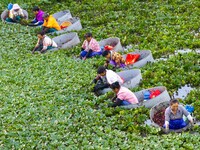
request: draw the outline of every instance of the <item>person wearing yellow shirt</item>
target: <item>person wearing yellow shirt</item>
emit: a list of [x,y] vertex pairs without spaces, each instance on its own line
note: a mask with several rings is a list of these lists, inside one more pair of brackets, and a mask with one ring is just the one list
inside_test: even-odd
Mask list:
[[56,20],[53,16],[46,13],[44,13],[43,16],[44,22],[42,26],[43,26],[42,29],[42,31],[46,32],[44,33],[49,33],[54,32],[60,30],[61,30],[60,26]]

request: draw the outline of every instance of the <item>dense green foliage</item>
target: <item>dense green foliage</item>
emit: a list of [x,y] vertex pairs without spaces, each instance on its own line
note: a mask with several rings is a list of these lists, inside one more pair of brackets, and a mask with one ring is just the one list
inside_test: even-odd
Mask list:
[[[144,125],[144,121],[149,118],[149,110],[145,108],[141,108],[133,110],[125,110],[118,108],[107,108],[112,92],[97,98],[90,91],[90,82],[95,75],[97,66],[103,63],[103,58],[99,58],[89,59],[83,62],[74,60],[73,56],[78,54],[80,50],[80,45],[68,50],[63,50],[52,53],[32,55],[30,52],[36,42],[35,29],[24,26],[0,23],[1,32],[0,53],[0,95],[1,99],[0,104],[1,123],[0,144],[1,149],[63,149],[67,148],[76,149],[170,149],[199,149],[199,127],[194,127],[195,135],[189,133],[162,135],[158,129]],[[80,17],[84,29],[78,32],[81,40],[85,32],[92,31],[95,36],[98,40],[112,36],[116,36],[120,38],[123,45],[133,44],[133,48],[146,49],[152,50],[154,58],[158,58],[163,55],[168,56],[168,54],[173,54],[167,61],[160,61],[153,64],[149,64],[142,69],[143,81],[139,87],[131,90],[135,91],[159,85],[165,85],[171,95],[182,85],[190,84],[197,89],[191,92],[184,103],[192,103],[195,107],[195,116],[200,120],[200,87],[200,70],[199,66],[200,62],[200,54],[194,53],[174,55],[174,50],[181,48],[199,48],[200,44],[199,38],[194,36],[194,32],[198,31],[199,26],[200,0],[155,1],[123,0],[80,0],[57,3],[54,1],[40,0],[36,1],[10,1],[13,2],[18,2],[23,8],[28,10],[31,17],[31,9],[33,5],[38,4],[46,11],[52,13],[64,9],[70,9],[73,15]],[[5,0],[0,2],[0,7],[2,11],[9,2]]]

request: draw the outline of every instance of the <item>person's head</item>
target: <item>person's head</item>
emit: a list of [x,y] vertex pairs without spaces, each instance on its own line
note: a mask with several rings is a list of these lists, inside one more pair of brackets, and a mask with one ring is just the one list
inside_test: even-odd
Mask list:
[[92,37],[92,33],[87,33],[85,34],[85,38],[89,43],[91,41]]
[[13,4],[11,3],[9,3],[7,7],[8,10],[11,10],[13,8]]
[[48,13],[44,13],[43,16],[42,16],[44,20],[48,21],[49,15]]
[[37,36],[40,40],[41,39],[44,37],[45,33],[44,31],[40,31],[42,32],[38,32]]
[[104,66],[100,66],[97,71],[97,73],[101,76],[105,76],[106,74],[106,68]]
[[108,58],[106,59],[110,59],[111,55],[111,52],[109,50],[105,50],[102,54],[102,56]]
[[172,99],[170,102],[170,106],[172,111],[177,111],[179,103],[180,102],[176,99]]
[[40,10],[38,6],[34,6],[32,10],[35,15],[37,15],[39,11]]
[[115,82],[111,84],[110,87],[115,93],[118,93],[120,89],[120,86],[119,82]]
[[18,4],[14,4],[12,8],[14,11],[17,11],[21,9],[19,5]]

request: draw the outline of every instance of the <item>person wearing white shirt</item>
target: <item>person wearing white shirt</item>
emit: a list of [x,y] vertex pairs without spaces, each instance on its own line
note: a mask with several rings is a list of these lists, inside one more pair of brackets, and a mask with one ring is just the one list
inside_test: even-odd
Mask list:
[[37,44],[36,45],[32,52],[33,53],[36,51],[41,51],[39,52],[43,53],[52,48],[54,48],[58,47],[56,43],[46,35],[45,36],[45,32],[42,31],[37,34],[38,38]]
[[111,70],[107,70],[104,66],[100,66],[97,71],[97,75],[98,74],[96,78],[92,81],[95,83],[100,80],[101,82],[101,84],[96,84],[95,88],[94,86],[94,91],[95,93],[100,90],[102,90],[106,88],[109,88],[111,84],[115,82],[119,82],[120,86],[121,85],[125,82],[123,80],[118,74]]

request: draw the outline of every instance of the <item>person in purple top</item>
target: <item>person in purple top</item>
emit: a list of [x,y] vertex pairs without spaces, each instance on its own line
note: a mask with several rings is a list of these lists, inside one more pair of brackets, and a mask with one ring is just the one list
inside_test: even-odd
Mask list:
[[44,12],[40,9],[38,8],[40,7],[37,6],[33,7],[33,10],[32,8],[34,15],[35,13],[35,18],[34,19],[31,23],[30,26],[38,26],[43,24],[44,22],[44,20],[42,16],[43,16]]

